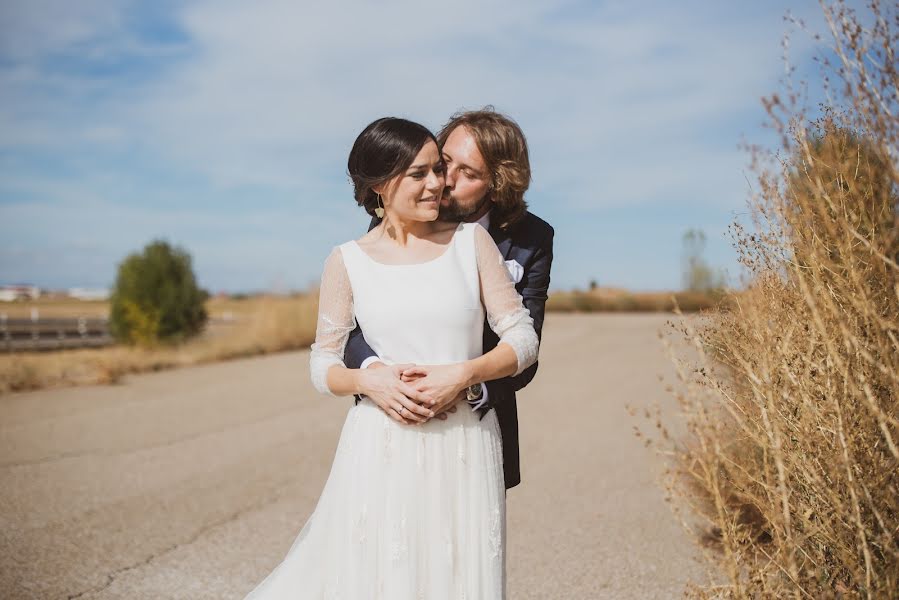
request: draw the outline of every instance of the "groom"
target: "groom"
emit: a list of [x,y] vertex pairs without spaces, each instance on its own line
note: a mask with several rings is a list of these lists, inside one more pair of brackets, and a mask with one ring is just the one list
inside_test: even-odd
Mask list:
[[[527,210],[524,194],[529,185],[531,177],[526,139],[517,124],[508,117],[489,109],[456,113],[437,135],[447,169],[445,189],[440,208],[440,220],[478,222],[489,231],[504,258],[525,306],[530,312],[539,339],[541,335],[553,256],[553,227]],[[455,398],[439,399],[438,405],[445,411],[466,398],[482,418],[491,409],[496,410],[503,446],[503,465],[506,490],[519,484],[520,478],[516,393],[533,379],[538,366],[536,362],[518,375],[487,382],[480,390],[470,388]],[[348,368],[363,368],[382,365],[357,326],[347,342],[344,361]],[[499,338],[485,321],[483,344],[484,354],[497,346]],[[381,221],[375,216],[370,224],[369,231]]]

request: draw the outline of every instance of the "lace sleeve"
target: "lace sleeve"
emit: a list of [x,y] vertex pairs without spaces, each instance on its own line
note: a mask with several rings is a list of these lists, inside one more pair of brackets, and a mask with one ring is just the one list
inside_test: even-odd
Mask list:
[[524,307],[521,296],[517,291],[499,250],[489,233],[480,225],[476,225],[474,233],[482,299],[487,313],[488,324],[499,337],[500,341],[512,347],[518,359],[518,366],[515,376],[537,361],[539,342],[529,310]]
[[317,325],[315,341],[311,346],[310,359],[310,374],[313,385],[319,392],[334,396],[327,384],[327,374],[330,367],[338,364],[345,367],[343,359],[344,351],[349,334],[357,327],[353,309],[353,293],[340,249],[335,247],[325,261],[320,287]]

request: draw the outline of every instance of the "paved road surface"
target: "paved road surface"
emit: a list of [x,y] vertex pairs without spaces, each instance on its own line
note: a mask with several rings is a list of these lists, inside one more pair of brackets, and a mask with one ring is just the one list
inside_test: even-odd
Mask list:
[[[55,599],[239,599],[280,561],[313,508],[327,476],[342,424],[352,400],[320,397],[309,383],[307,351],[128,377],[124,384],[44,391],[0,397],[0,597]],[[519,399],[523,482],[508,494],[508,566],[510,599],[679,598],[687,576],[701,574],[689,541],[675,521],[657,483],[659,460],[636,439],[631,427],[640,420],[627,414],[625,402],[641,407],[657,400],[674,404],[662,387],[674,377],[656,334],[667,318],[661,315],[550,315],[546,321],[539,373]]]

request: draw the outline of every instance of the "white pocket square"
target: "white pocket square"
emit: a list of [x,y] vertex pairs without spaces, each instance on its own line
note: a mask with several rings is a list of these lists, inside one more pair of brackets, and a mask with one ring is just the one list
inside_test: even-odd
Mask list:
[[517,283],[522,279],[523,275],[523,268],[515,259],[505,261],[505,265],[511,276],[514,282]]

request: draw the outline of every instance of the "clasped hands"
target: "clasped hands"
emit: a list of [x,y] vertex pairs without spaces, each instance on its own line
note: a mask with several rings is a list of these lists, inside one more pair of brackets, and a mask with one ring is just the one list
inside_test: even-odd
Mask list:
[[445,365],[420,365],[410,364],[388,365],[377,361],[360,372],[362,392],[371,399],[394,420],[404,424],[424,423],[435,417],[445,420],[448,416],[446,412],[455,412],[457,403],[465,399],[468,376],[464,362]]

